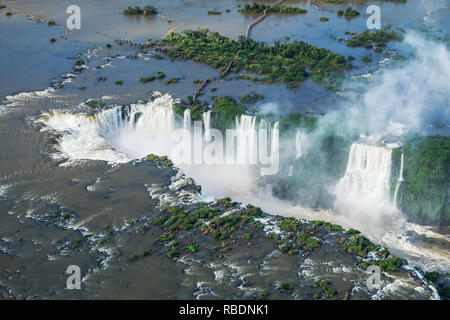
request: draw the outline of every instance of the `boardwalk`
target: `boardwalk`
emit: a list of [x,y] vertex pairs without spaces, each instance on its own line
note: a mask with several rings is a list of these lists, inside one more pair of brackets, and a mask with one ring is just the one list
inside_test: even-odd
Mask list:
[[248,39],[252,28],[257,24],[263,20],[264,20],[267,15],[267,13],[265,9],[263,15],[259,17],[251,23],[248,25],[246,34],[245,38],[246,40]]

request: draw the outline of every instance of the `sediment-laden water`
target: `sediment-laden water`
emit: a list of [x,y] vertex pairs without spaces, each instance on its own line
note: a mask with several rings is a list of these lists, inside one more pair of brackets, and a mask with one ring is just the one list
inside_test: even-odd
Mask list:
[[[181,119],[171,108],[174,101],[192,94],[196,87],[193,80],[214,76],[217,70],[192,62],[154,59],[155,52],[115,45],[109,50],[104,46],[121,37],[143,42],[148,38],[159,38],[172,28],[179,30],[200,25],[236,39],[254,17],[236,13],[238,2],[219,1],[214,6],[225,12],[219,17],[208,16],[209,2],[197,1],[184,5],[157,3],[164,13],[152,18],[125,17],[117,14],[124,8],[118,3],[81,2],[82,9],[89,5],[81,32],[66,32],[64,28],[65,5],[51,1],[35,3],[17,1],[7,5],[17,10],[17,14],[7,18],[0,10],[0,40],[8,49],[1,52],[0,127],[1,142],[0,167],[0,296],[7,298],[178,298],[259,298],[264,290],[273,298],[312,299],[315,293],[313,281],[329,280],[342,298],[347,291],[355,298],[406,298],[426,299],[437,294],[417,270],[450,272],[449,232],[408,222],[406,215],[396,208],[397,188],[404,179],[400,173],[393,198],[390,193],[392,174],[392,149],[401,144],[403,135],[361,130],[350,146],[346,169],[335,185],[327,186],[336,199],[330,209],[312,208],[274,197],[271,188],[260,176],[260,167],[252,165],[188,165],[174,159],[174,168],[138,160],[149,154],[170,155],[174,146],[172,135],[176,129],[187,129],[195,139],[194,123],[188,110]],[[211,237],[191,231],[178,240],[185,246],[192,242],[206,245],[195,254],[183,251],[176,263],[167,257],[168,245],[160,245],[162,230],[148,222],[161,214],[164,205],[182,205],[193,214],[201,201],[212,201],[228,196],[237,201],[258,206],[271,215],[261,218],[262,229],[253,240],[227,244],[233,249],[222,254],[214,247],[223,245]],[[392,276],[384,275],[382,288],[371,293],[365,286],[367,276],[351,255],[342,254],[334,244],[342,234],[324,231],[320,248],[297,255],[282,254],[278,245],[263,235],[276,233],[278,216],[327,221],[358,230],[372,241],[388,248],[392,254],[407,259],[410,266]],[[348,73],[363,83],[396,66],[393,57],[412,49],[408,43],[396,44],[387,56],[376,55],[373,64],[364,64],[359,60],[367,53],[361,48],[352,49],[329,37],[345,35],[345,31],[365,30],[364,18],[331,20],[325,28],[317,21],[320,16],[335,18],[336,7],[319,2],[315,4],[298,1],[297,5],[308,8],[308,14],[301,17],[270,16],[251,35],[257,40],[269,42],[286,36],[357,57],[356,68]],[[338,113],[349,99],[347,93],[328,91],[310,79],[293,90],[279,84],[270,85],[234,79],[216,81],[217,93],[207,92],[205,98],[222,95],[237,97],[254,91],[264,93],[265,99],[258,107],[269,112],[283,114],[308,110],[317,115]],[[448,35],[444,2],[409,1],[405,4],[381,3],[386,23],[411,29],[427,28],[429,37]],[[270,151],[276,149],[278,122],[261,120],[250,112],[236,119],[236,129],[255,139],[258,128],[266,128]],[[438,76],[428,114],[446,119],[445,104],[449,96],[444,87],[449,75]],[[299,129],[291,137],[294,159],[301,159],[314,149],[315,136]],[[65,290],[67,265],[80,265],[83,277],[83,291]],[[168,86],[161,80],[142,85],[139,78],[161,70],[169,77],[182,77],[180,83]],[[203,131],[200,138],[206,147],[214,128],[214,112],[205,112],[202,117]],[[31,21],[20,15],[23,10],[58,22],[56,29]],[[428,60],[428,55],[418,55],[421,60],[441,64],[434,71],[448,68],[448,51],[438,46],[442,59]],[[386,105],[399,102],[408,113],[409,100],[386,95]],[[101,28],[88,16],[104,11],[106,28]],[[237,141],[239,155],[251,157],[249,144]],[[84,60],[82,73],[72,72],[73,62]],[[385,117],[372,117],[370,128],[376,128]],[[91,99],[105,104],[93,108],[88,105]],[[283,290],[281,283],[293,283],[294,289]],[[395,81],[375,87],[375,94]],[[354,6],[363,13],[365,4],[357,2]],[[47,43],[50,37],[59,38],[55,45]],[[129,261],[132,255],[144,256],[137,261]],[[29,30],[29,44],[21,30]],[[406,125],[414,124],[409,112]],[[123,86],[115,85],[113,80],[123,80]],[[392,116],[382,108],[378,114]],[[448,126],[437,132],[445,136]],[[413,61],[413,66],[427,66]],[[392,118],[399,120],[397,112]]]

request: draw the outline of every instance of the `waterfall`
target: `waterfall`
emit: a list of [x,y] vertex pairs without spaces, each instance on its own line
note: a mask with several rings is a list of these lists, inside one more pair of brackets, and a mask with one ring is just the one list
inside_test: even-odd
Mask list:
[[344,177],[337,183],[335,191],[338,197],[351,197],[359,201],[364,201],[364,199],[369,199],[377,201],[384,201],[389,198],[391,167],[391,158],[392,150],[386,148],[364,144],[357,143],[353,143],[350,150],[346,171]]
[[205,133],[204,138],[207,143],[208,142],[211,140],[211,113],[213,113],[209,110],[202,114],[202,118],[205,130]]
[[304,132],[300,130],[299,129],[296,133],[295,140],[296,155],[296,159],[300,158],[305,155],[307,154],[308,144],[307,146],[308,141],[307,134]]
[[[235,131],[237,139],[237,164],[257,164],[257,140],[256,121],[256,117],[252,116],[244,115],[239,116],[241,117],[236,117],[236,131]],[[248,162],[245,160],[248,159]]]
[[404,153],[402,150],[401,157],[401,162],[399,175],[396,186],[394,194],[394,204],[396,208],[397,206],[397,198],[400,185],[404,180],[403,176],[404,160]]
[[190,109],[188,108],[186,108],[184,112],[184,117],[183,128],[186,130],[190,131],[191,127],[191,116]]
[[275,154],[278,154],[279,150],[279,122],[276,122],[274,125],[272,130],[270,134],[271,140],[270,139],[271,147],[271,158],[272,162],[275,161]]

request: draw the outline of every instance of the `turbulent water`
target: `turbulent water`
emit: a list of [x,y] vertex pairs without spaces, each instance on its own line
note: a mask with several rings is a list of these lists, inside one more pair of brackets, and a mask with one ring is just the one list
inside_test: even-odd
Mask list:
[[[304,208],[297,208],[286,202],[274,199],[270,192],[257,186],[257,128],[269,127],[268,137],[271,142],[271,153],[274,154],[278,147],[278,138],[274,138],[278,131],[278,122],[271,125],[264,121],[258,126],[254,116],[243,115],[236,119],[236,131],[237,135],[236,154],[237,165],[219,164],[188,164],[181,162],[174,156],[175,164],[202,186],[205,199],[211,199],[225,196],[230,196],[244,202],[257,204],[269,213],[312,219],[321,218],[361,230],[372,239],[387,246],[398,255],[408,258],[414,264],[422,267],[446,270],[450,264],[450,258],[447,251],[432,247],[425,248],[419,244],[412,242],[407,232],[421,227],[407,224],[405,216],[395,207],[395,202],[390,197],[392,150],[388,147],[374,144],[374,139],[364,139],[352,144],[345,173],[335,187],[331,186],[336,196],[334,212],[317,212]],[[126,107],[113,107],[94,116],[89,116],[82,114],[46,114],[38,120],[46,125],[43,130],[55,130],[62,134],[57,147],[60,153],[71,160],[93,159],[119,163],[139,158],[151,153],[162,155],[170,154],[176,144],[172,136],[173,131],[185,128],[189,133],[189,139],[195,139],[198,134],[201,141],[207,142],[211,140],[212,121],[210,112],[204,113],[202,122],[204,130],[197,131],[191,120],[189,111],[184,111],[184,119],[177,119],[171,107],[173,102],[170,96],[156,93],[154,99],[146,103],[136,104]],[[303,132],[297,132],[294,146],[297,157],[304,155],[307,149],[307,137]],[[422,233],[437,237],[431,232],[422,226]],[[204,150],[198,148],[200,155]],[[206,142],[203,148],[207,148]]]
[[398,194],[398,192],[401,184],[404,180],[403,176],[404,164],[404,153],[402,150],[401,157],[401,161],[399,175],[395,189],[393,199],[394,197],[394,204],[397,208],[397,204],[398,198],[397,200]]

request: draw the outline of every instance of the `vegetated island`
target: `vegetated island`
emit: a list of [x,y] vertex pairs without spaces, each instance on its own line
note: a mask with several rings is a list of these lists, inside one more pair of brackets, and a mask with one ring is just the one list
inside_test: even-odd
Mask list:
[[341,10],[338,10],[338,16],[342,16],[343,15],[347,17],[352,17],[359,16],[360,14],[359,12],[353,9],[351,8],[353,7],[347,7],[345,11]]
[[123,14],[128,15],[156,15],[158,12],[156,8],[154,6],[148,5],[149,6],[145,6],[142,10],[139,6],[133,7],[129,7],[122,12]]
[[[170,31],[168,35],[152,44],[160,49],[172,59],[192,60],[198,62],[204,63],[215,68],[220,68],[223,72],[239,50],[239,55],[234,61],[230,70],[237,74],[242,70],[264,76],[260,78],[254,76],[249,80],[257,80],[269,83],[278,82],[286,83],[289,87],[293,87],[310,76],[317,81],[326,81],[334,71],[352,66],[347,62],[344,56],[326,49],[316,47],[301,41],[286,42],[276,41],[270,46],[260,42],[240,36],[238,42],[223,36],[216,32],[211,32],[207,29],[185,30],[180,33]],[[306,70],[306,66],[312,70],[311,74]],[[251,75],[239,74],[244,77]]]
[[242,8],[238,10],[238,12],[245,13],[261,13],[265,11],[268,13],[279,13],[300,14],[306,14],[307,10],[300,8],[292,6],[282,5],[282,4],[274,6],[267,5],[255,3],[251,4],[247,4]]
[[223,13],[219,10],[213,9],[211,9],[208,11],[208,15],[220,15]]
[[370,49],[374,48],[376,52],[381,52],[383,48],[385,48],[388,42],[395,40],[398,41],[403,39],[404,34],[404,30],[400,28],[397,31],[385,29],[382,29],[374,31],[365,31],[361,32],[357,35],[353,34],[351,39],[347,41],[347,46],[352,47],[365,47],[366,49]]

